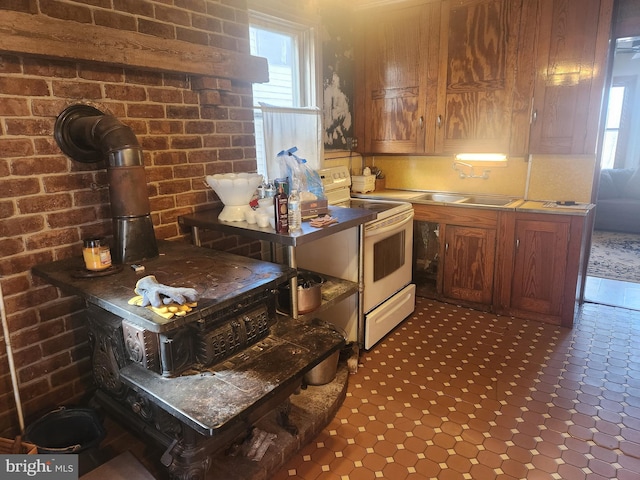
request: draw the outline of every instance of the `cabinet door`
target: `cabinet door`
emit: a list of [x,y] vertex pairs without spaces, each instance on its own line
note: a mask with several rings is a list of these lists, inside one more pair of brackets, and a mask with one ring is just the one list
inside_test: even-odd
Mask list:
[[538,49],[532,122],[529,153],[550,154],[595,154],[599,116],[601,107],[613,0],[539,0]]
[[528,115],[512,117],[515,88],[521,85],[516,81],[518,77],[527,75],[528,71],[518,68],[518,44],[521,18],[522,0],[446,0],[443,4],[441,32],[441,66],[439,75],[438,116],[436,127],[436,153],[453,153],[470,152],[509,153],[511,131],[518,128],[512,127],[513,121],[523,123],[528,130]]
[[558,316],[562,313],[563,296],[567,265],[567,259],[569,244],[570,221],[542,221],[523,219],[516,219],[515,228],[515,261],[512,281],[511,306],[516,309],[548,315]]
[[356,95],[363,98],[356,100],[356,134],[364,138],[364,143],[358,150],[369,153],[420,153],[425,151],[425,125],[428,105],[435,106],[435,81],[429,77],[437,77],[437,63],[438,27],[440,2],[431,2],[418,6],[378,10],[364,13],[359,26],[360,33],[358,45],[360,60],[356,59],[356,70],[362,70],[357,79]]
[[493,287],[496,232],[492,229],[445,225],[445,236],[443,270],[443,293],[445,297],[490,305],[493,297]]

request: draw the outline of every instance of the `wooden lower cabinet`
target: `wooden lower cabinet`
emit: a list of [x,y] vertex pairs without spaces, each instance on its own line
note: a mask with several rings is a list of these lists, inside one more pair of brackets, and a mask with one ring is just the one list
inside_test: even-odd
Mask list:
[[578,289],[578,281],[586,245],[585,235],[588,216],[568,215],[517,212],[511,215],[512,220],[506,223],[504,233],[506,237],[501,245],[497,270],[502,277],[500,287],[494,307],[496,312],[567,326],[572,326]]
[[488,305],[492,304],[493,294],[494,269],[496,242],[496,229],[492,229],[453,225],[446,225],[440,229],[444,231],[443,260],[442,264],[443,272],[442,292],[444,297]]
[[414,204],[415,220],[439,224],[439,261],[435,288],[422,290],[439,300],[450,301],[502,314],[566,326],[572,326],[581,268],[586,248],[586,230],[590,216],[535,213]]

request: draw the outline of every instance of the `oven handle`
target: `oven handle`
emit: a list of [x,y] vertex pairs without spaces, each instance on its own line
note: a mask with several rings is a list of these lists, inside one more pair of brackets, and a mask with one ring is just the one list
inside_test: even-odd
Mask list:
[[404,214],[398,215],[398,219],[390,223],[386,223],[383,219],[382,225],[378,227],[375,223],[370,225],[366,225],[365,232],[365,237],[369,238],[387,233],[391,231],[396,230],[401,227],[412,221],[414,216],[414,211],[412,210]]

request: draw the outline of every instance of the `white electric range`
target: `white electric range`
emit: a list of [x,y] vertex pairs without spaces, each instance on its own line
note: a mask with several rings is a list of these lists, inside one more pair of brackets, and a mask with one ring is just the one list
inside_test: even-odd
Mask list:
[[[322,180],[324,191],[330,205],[354,208],[366,208],[377,212],[377,218],[364,225],[363,292],[362,296],[364,319],[357,319],[357,308],[349,302],[341,302],[339,312],[329,311],[327,319],[345,331],[349,341],[357,341],[360,346],[369,349],[382,339],[415,309],[415,285],[411,284],[412,274],[413,209],[410,203],[391,201],[350,198],[351,177],[346,166],[323,168],[318,171]],[[312,243],[296,252],[299,266],[330,275],[354,281],[358,280],[358,249],[360,244],[356,228]]]

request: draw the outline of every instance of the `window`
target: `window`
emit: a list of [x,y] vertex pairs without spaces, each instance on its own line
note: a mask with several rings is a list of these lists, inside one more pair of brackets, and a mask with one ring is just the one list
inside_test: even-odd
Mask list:
[[315,29],[311,26],[293,22],[262,13],[250,11],[250,47],[252,55],[264,57],[268,60],[270,82],[262,84],[258,83],[253,84],[255,135],[258,172],[267,176],[261,111],[259,107],[260,103],[283,107],[305,107],[317,105],[316,56]]
[[605,168],[609,169],[614,167],[615,160],[622,114],[622,109],[625,92],[625,86],[613,86],[610,90],[603,144],[602,159],[601,168]]

